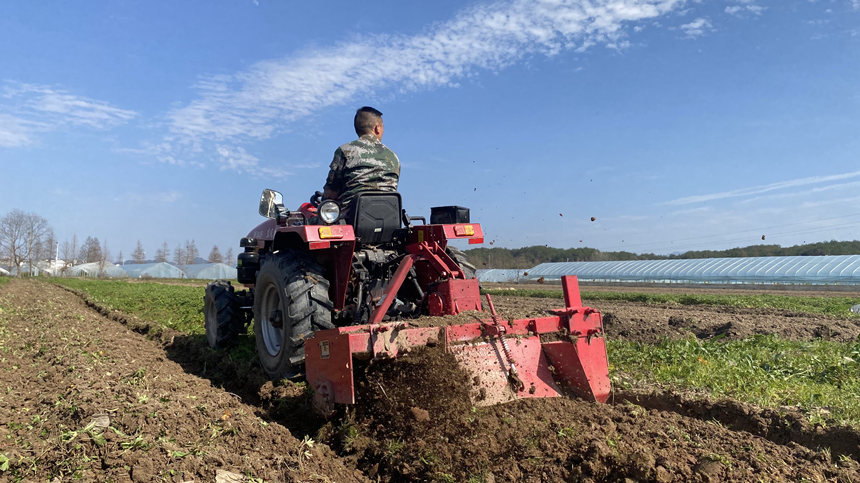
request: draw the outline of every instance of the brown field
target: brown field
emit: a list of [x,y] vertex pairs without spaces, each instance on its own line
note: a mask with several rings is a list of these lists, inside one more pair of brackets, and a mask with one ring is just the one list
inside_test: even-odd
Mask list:
[[[608,405],[565,398],[521,401],[488,408],[471,408],[466,379],[445,353],[428,350],[391,362],[371,365],[360,372],[362,402],[325,422],[311,414],[302,384],[267,382],[257,366],[207,349],[204,338],[163,331],[152,335],[147,324],[123,314],[101,310],[67,290],[39,281],[15,280],[0,287],[0,378],[0,481],[240,481],[766,481],[860,481],[860,432],[852,428],[811,426],[801,414],[758,408],[729,399],[713,400],[696,394],[669,389],[616,391]],[[802,315],[776,310],[697,306],[653,306],[624,302],[586,302],[603,313],[608,336],[644,342],[686,336],[740,338],[763,333],[794,339],[856,340],[860,334],[858,319]],[[561,304],[558,300],[494,297],[501,315],[512,318],[538,314]]]

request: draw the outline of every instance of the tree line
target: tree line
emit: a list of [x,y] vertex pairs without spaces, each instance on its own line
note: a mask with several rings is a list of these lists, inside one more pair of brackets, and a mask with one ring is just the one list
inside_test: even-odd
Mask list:
[[[199,257],[200,253],[193,239],[178,245],[171,251],[166,241],[156,250],[154,258],[149,259],[139,240],[130,260],[125,260],[121,249],[114,259],[111,254],[107,241],[100,241],[98,237],[88,236],[81,242],[75,233],[71,238],[61,242],[56,238],[53,230],[44,217],[34,213],[14,209],[0,219],[0,263],[14,269],[20,275],[23,267],[27,267],[29,273],[42,261],[55,261],[52,267],[63,273],[73,266],[85,263],[97,262],[104,265],[114,260],[116,264],[159,262],[171,262],[179,266],[194,264]],[[233,261],[233,252],[232,248],[223,256],[216,244],[210,252],[207,260],[212,263],[223,263]]]
[[[167,242],[165,242],[155,251],[155,255],[153,259],[149,259],[139,239],[135,249],[132,253],[132,258],[125,263],[139,264],[155,262],[171,262],[179,266],[194,264],[201,255],[193,239],[182,244],[178,245],[171,251]],[[228,249],[226,255],[222,255],[217,245],[213,245],[206,260],[210,263],[230,263],[233,258],[233,248]]]
[[854,241],[838,241],[820,242],[784,247],[777,245],[754,245],[723,250],[688,251],[679,254],[659,255],[651,253],[637,254],[625,251],[604,252],[593,248],[574,248],[564,249],[545,246],[532,246],[515,249],[499,248],[475,248],[464,251],[472,263],[479,268],[526,269],[542,263],[586,261],[606,261],[717,258],[727,258],[784,256],[860,255],[860,241]]

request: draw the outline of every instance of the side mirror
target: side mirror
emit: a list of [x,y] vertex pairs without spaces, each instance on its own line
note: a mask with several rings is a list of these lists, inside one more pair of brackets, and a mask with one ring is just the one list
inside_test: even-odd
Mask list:
[[259,208],[259,214],[267,218],[273,219],[277,220],[284,212],[283,198],[281,193],[270,189],[264,189],[261,196]]

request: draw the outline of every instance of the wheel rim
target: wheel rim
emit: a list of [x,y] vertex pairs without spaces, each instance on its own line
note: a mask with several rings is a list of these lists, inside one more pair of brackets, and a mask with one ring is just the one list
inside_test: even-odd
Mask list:
[[[280,311],[281,303],[281,297],[277,286],[273,284],[269,284],[263,292],[260,304],[261,308],[260,321],[262,336],[265,348],[268,354],[272,356],[277,356],[280,352],[283,341],[283,328],[278,328],[272,324],[272,317]],[[282,326],[285,321],[281,321]]]
[[207,307],[205,318],[205,328],[207,337],[210,347],[214,347],[217,342],[217,311],[214,301]]

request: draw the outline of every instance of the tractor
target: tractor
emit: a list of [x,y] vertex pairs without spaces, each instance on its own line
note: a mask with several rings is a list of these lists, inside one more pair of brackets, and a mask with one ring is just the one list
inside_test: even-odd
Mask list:
[[[497,314],[489,294],[483,302],[475,270],[461,250],[449,245],[450,240],[464,240],[471,244],[484,243],[481,225],[471,222],[469,209],[458,206],[431,207],[430,218],[407,216],[398,192],[362,192],[345,207],[333,200],[323,200],[319,191],[295,211],[286,210],[281,193],[266,188],[262,194],[258,212],[267,219],[239,241],[243,251],[237,259],[237,281],[248,288],[237,292],[229,281],[217,280],[205,287],[204,304],[206,334],[209,345],[216,349],[228,347],[253,324],[257,353],[264,372],[272,379],[305,379],[313,391],[314,407],[322,414],[332,414],[336,404],[355,404],[354,362],[396,357],[422,346],[441,345],[454,354],[459,363],[476,376],[475,405],[487,405],[528,397],[553,397],[569,391],[593,401],[605,402],[610,389],[601,314],[581,304],[576,277],[562,277],[566,306],[544,317],[508,321]],[[456,315],[467,312],[474,314],[474,322],[456,325],[424,326],[410,322],[419,317]]]

